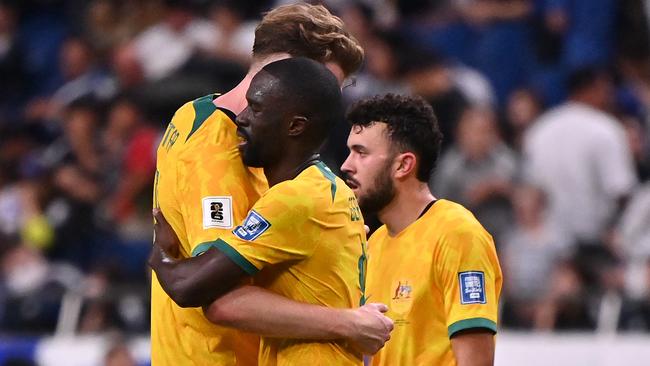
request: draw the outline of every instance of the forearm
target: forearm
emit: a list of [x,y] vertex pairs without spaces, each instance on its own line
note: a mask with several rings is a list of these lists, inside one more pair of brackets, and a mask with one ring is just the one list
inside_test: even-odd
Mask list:
[[220,262],[220,257],[207,254],[216,252],[215,248],[200,256],[177,260],[169,256],[155,244],[149,259],[149,264],[156,274],[159,282],[167,294],[181,307],[199,307],[210,303],[233,287],[239,280],[241,274],[215,271],[225,264]]
[[268,337],[329,340],[346,338],[352,331],[353,323],[350,309],[336,309],[293,301],[255,286],[244,286],[231,291],[204,308],[205,316],[211,321],[217,324],[257,334]]

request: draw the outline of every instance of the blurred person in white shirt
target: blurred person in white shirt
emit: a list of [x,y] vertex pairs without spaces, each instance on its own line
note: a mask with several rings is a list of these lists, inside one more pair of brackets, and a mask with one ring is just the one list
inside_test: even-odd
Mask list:
[[533,184],[542,188],[549,196],[549,214],[574,240],[581,242],[598,242],[608,230],[637,182],[632,156],[621,123],[608,113],[614,93],[612,80],[605,71],[595,68],[586,68],[575,71],[569,78],[569,101],[543,114],[527,132],[524,139],[525,171],[526,178]]

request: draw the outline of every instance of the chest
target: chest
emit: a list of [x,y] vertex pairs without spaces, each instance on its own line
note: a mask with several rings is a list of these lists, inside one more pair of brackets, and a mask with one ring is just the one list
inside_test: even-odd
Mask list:
[[379,247],[373,243],[369,243],[368,260],[368,271],[366,292],[369,302],[381,302],[389,305],[389,311],[396,322],[402,321],[406,322],[414,309],[421,308],[423,304],[430,304],[435,302],[435,286],[432,280],[432,252],[425,248],[412,248],[408,249],[402,248],[395,243],[386,241]]

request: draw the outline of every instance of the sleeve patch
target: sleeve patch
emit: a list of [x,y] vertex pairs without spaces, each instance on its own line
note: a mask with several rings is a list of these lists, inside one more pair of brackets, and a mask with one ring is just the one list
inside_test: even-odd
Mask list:
[[217,228],[229,229],[233,227],[232,196],[208,196],[202,198],[203,227],[204,229]]
[[248,241],[252,241],[261,235],[271,227],[270,222],[260,215],[260,214],[253,210],[251,210],[245,220],[243,224],[238,226],[233,230],[233,234],[242,239]]
[[478,271],[467,271],[465,272],[459,272],[459,279],[461,304],[486,304],[484,272]]

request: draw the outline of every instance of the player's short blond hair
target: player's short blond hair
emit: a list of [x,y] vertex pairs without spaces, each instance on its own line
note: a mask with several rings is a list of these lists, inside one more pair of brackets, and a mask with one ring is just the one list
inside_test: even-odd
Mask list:
[[347,32],[341,19],[333,15],[323,5],[312,5],[304,3],[293,4],[281,6],[267,13],[255,30],[255,39],[253,47],[253,57],[259,59],[274,53],[287,53],[295,57],[307,57],[323,63],[333,62],[339,65],[347,77],[359,69],[363,61],[364,53],[357,40]]

